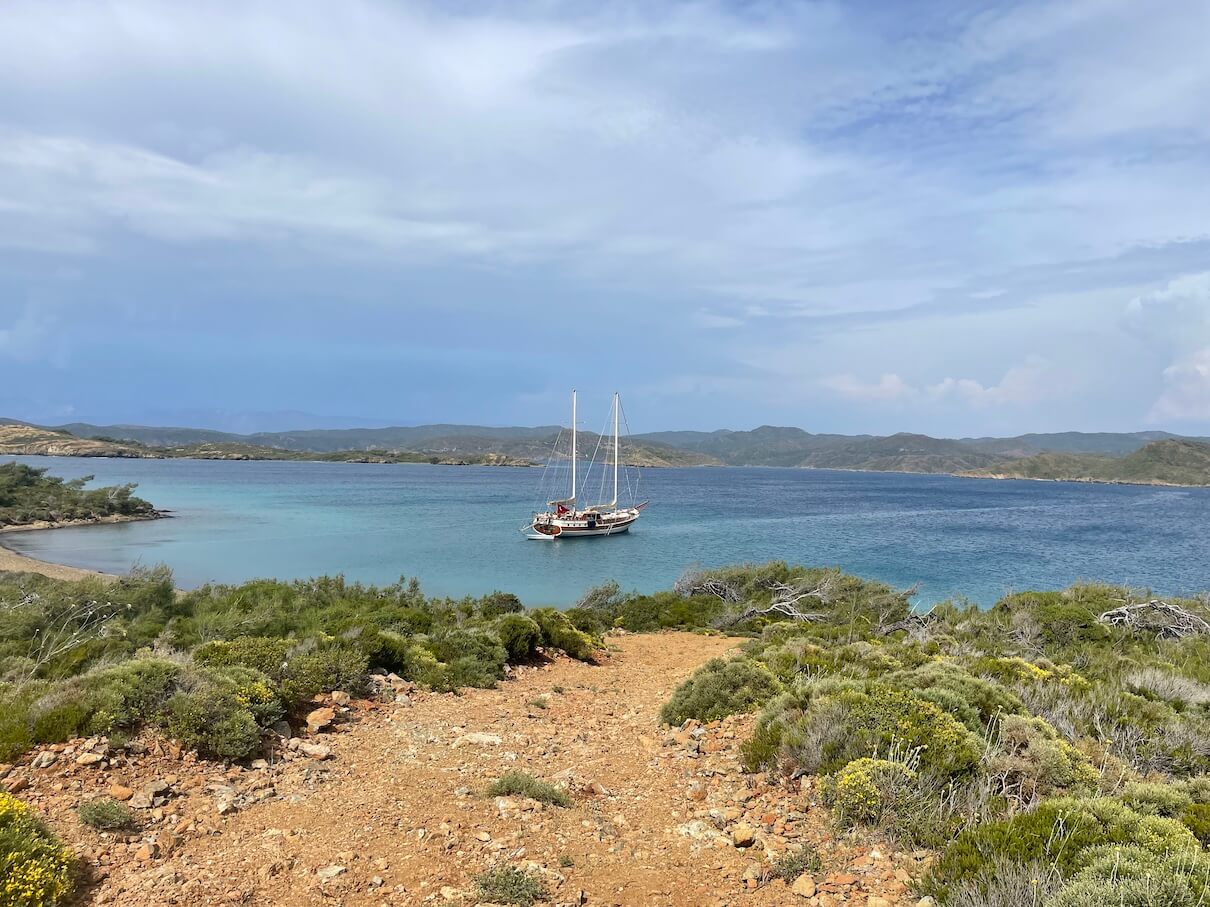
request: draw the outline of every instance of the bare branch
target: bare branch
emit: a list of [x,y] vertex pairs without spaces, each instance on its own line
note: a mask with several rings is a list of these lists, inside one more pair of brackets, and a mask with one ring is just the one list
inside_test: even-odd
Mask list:
[[1197,635],[1210,635],[1210,623],[1198,615],[1183,608],[1157,599],[1135,604],[1128,604],[1102,613],[1098,618],[1099,622],[1112,626],[1124,627],[1133,631],[1153,632],[1160,638],[1174,639]]

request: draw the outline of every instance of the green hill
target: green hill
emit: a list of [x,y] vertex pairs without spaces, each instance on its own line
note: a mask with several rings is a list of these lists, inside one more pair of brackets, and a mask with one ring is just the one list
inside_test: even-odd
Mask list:
[[1042,479],[1066,481],[1086,481],[1204,486],[1210,484],[1210,444],[1194,440],[1169,438],[1152,442],[1125,457],[1113,457],[1104,455],[1048,453],[1000,463],[994,466],[968,471],[963,474],[985,477]]

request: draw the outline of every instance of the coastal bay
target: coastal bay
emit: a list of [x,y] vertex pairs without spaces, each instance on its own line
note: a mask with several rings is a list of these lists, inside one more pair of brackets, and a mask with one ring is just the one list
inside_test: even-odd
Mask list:
[[770,560],[831,564],[905,588],[920,582],[920,605],[960,596],[987,606],[1010,590],[1060,587],[1082,579],[1103,579],[1169,594],[1190,593],[1210,585],[1203,553],[1210,522],[1210,490],[1059,482],[983,481],[955,477],[769,468],[665,469],[643,472],[641,496],[654,502],[634,534],[588,544],[527,542],[518,531],[538,501],[538,471],[485,467],[472,470],[422,464],[364,464],[20,458],[69,478],[95,473],[97,484],[138,483],[137,494],[174,513],[174,519],[7,534],[2,543],[20,555],[106,573],[125,573],[134,564],[168,563],[182,588],[268,576],[295,578],[340,573],[355,581],[390,583],[402,575],[417,576],[431,594],[459,596],[503,589],[536,604],[570,605],[588,587],[614,578],[626,589],[649,591],[669,586],[686,566]]

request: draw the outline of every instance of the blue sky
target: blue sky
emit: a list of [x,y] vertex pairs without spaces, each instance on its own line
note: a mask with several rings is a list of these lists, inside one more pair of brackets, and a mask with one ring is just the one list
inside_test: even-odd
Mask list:
[[1210,5],[1202,0],[1068,0],[1064,2],[474,3],[180,0],[6,0],[0,21],[0,414],[37,421],[182,423],[241,429],[437,421],[531,424],[559,421],[572,384],[604,412],[610,390],[622,391],[635,430],[788,424],[823,431],[965,435],[1065,429],[1210,431]]

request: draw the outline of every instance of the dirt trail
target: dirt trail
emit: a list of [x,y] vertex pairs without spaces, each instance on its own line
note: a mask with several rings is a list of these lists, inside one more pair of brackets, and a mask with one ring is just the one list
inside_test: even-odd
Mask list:
[[[700,729],[671,734],[657,725],[658,710],[674,687],[704,661],[726,653],[737,640],[680,633],[610,636],[612,653],[595,666],[564,659],[522,671],[493,691],[472,690],[461,696],[413,693],[409,700],[383,705],[316,739],[331,748],[334,758],[318,761],[300,757],[276,766],[226,770],[165,747],[137,758],[111,757],[109,764],[77,765],[78,747],[60,751],[54,768],[18,768],[32,781],[25,793],[92,865],[99,878],[85,902],[99,905],[371,905],[476,904],[475,875],[501,864],[529,869],[544,876],[552,904],[627,905],[915,904],[905,891],[907,857],[888,857],[853,842],[833,843],[822,810],[812,809],[810,794],[739,770],[737,750],[751,719],[732,719]],[[152,778],[171,786],[164,805],[141,811],[149,820],[138,836],[109,838],[80,825],[73,812],[78,803],[120,784],[139,791]],[[825,858],[818,891],[801,898],[780,881],[757,885],[758,866],[805,843],[819,846]],[[483,791],[493,780],[515,770],[562,782],[574,792],[574,804],[565,810],[518,797],[490,798]],[[218,805],[235,791],[240,797],[235,812]]]

